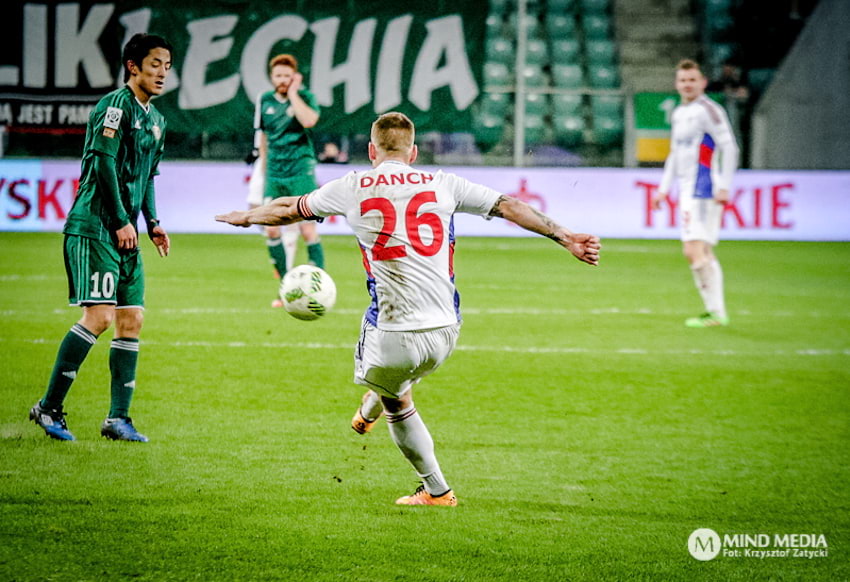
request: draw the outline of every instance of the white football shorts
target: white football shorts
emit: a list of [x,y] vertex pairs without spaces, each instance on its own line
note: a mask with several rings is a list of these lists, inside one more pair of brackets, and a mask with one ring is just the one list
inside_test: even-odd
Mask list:
[[460,324],[419,331],[386,331],[380,330],[364,320],[359,341],[355,351],[355,383],[367,386],[378,394],[392,398],[399,398],[423,378],[436,370],[451,354],[456,344],[459,334]]
[[250,206],[261,206],[264,202],[265,176],[261,169],[261,165],[259,162],[255,162],[253,166],[252,173],[248,185],[248,195],[246,201]]
[[699,240],[704,241],[713,246],[718,244],[722,215],[724,205],[717,202],[712,198],[695,198],[690,196],[680,197],[681,227],[681,238],[682,242]]

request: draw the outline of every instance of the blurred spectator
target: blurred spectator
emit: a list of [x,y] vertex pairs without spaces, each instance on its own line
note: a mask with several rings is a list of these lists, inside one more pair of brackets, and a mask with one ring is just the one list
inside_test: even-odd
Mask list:
[[733,100],[739,103],[746,102],[749,97],[749,89],[742,79],[742,75],[741,68],[732,62],[726,62],[723,65],[720,77],[712,81],[708,86],[707,92],[723,92],[727,100]]
[[318,158],[319,162],[324,163],[336,163],[341,164],[348,163],[349,159],[346,152],[340,150],[336,143],[329,141],[330,142],[325,142],[322,151],[319,153]]

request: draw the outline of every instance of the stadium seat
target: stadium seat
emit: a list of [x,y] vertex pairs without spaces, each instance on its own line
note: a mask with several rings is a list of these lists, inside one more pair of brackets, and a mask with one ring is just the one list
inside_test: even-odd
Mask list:
[[575,39],[577,32],[577,25],[575,17],[568,15],[556,14],[547,16],[545,20],[545,27],[547,35],[551,43],[560,40]]
[[701,0],[703,11],[706,15],[723,14],[730,14],[734,0]]
[[[538,38],[542,38],[543,30],[539,19],[537,13],[527,13],[525,19],[524,25],[528,39]],[[509,28],[512,38],[517,38],[517,26],[516,26],[518,14],[514,13],[508,18]]]
[[483,93],[480,99],[479,104],[480,110],[482,115],[495,116],[504,118],[512,102],[512,95],[507,93]]
[[617,63],[617,56],[616,47],[614,41],[606,39],[596,39],[587,41],[585,46],[587,59],[589,65],[600,64],[609,65],[613,65]]
[[503,63],[512,66],[516,59],[516,55],[513,42],[507,38],[499,35],[487,37],[485,48],[486,62],[492,62]]
[[706,72],[709,76],[719,74],[723,64],[729,61],[737,51],[737,46],[733,43],[712,43],[707,46],[705,51],[708,56],[707,64],[715,70]]
[[554,115],[563,117],[568,116],[582,116],[583,97],[579,94],[556,94],[552,96],[552,103]]
[[623,98],[619,95],[593,95],[590,97],[591,111],[594,119],[601,117],[618,118],[622,119],[623,115]]
[[504,128],[504,118],[497,116],[481,114],[473,119],[473,129],[476,142],[481,149],[487,150],[491,148],[501,140]]
[[604,14],[587,14],[582,16],[582,26],[587,40],[596,39],[610,39],[613,35],[612,24],[609,16]]
[[577,8],[577,4],[576,0],[546,0],[546,4],[548,15],[561,14],[574,14]]
[[528,64],[523,68],[522,72],[527,88],[538,88],[547,86],[547,79],[542,67],[538,65]]
[[526,63],[541,66],[549,65],[549,57],[546,42],[539,38],[530,38],[527,43],[526,58]]
[[490,62],[485,62],[484,67],[484,83],[485,87],[498,86],[509,86],[513,84],[513,76],[508,66],[504,63]]
[[501,14],[505,14],[512,9],[511,2],[510,0],[489,0],[490,8],[490,13]]
[[576,89],[584,87],[584,77],[582,69],[578,64],[555,64],[552,68],[553,82],[555,86],[561,88]]
[[525,110],[527,115],[546,116],[549,112],[549,107],[547,95],[542,93],[526,93],[525,100]]
[[588,66],[589,80],[590,86],[594,88],[619,88],[619,76],[615,67],[608,65],[596,64]]
[[526,113],[524,126],[525,128],[525,144],[538,144],[544,142],[546,138],[546,123],[544,117],[541,115],[535,115]]
[[610,12],[610,0],[580,0],[582,14],[605,14]]
[[623,122],[622,117],[603,117],[594,117],[592,132],[592,139],[597,145],[608,146],[617,145],[622,143],[623,133]]
[[580,145],[584,142],[584,135],[585,123],[583,117],[577,115],[559,116],[555,115],[553,119],[554,133],[555,141],[560,145],[568,148]]
[[491,13],[486,17],[485,22],[486,34],[487,38],[501,36],[504,34],[504,19],[500,15]]
[[564,64],[580,64],[580,45],[578,41],[574,39],[564,39],[552,42],[551,60],[553,65]]

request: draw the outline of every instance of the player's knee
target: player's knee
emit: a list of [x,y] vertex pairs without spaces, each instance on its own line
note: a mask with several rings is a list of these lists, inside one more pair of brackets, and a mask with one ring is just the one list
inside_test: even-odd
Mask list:
[[706,261],[706,255],[704,249],[697,245],[684,245],[683,252],[684,256],[691,266],[697,266]]
[[381,395],[381,400],[385,410],[389,414],[393,414],[401,411],[409,407],[412,403],[412,396],[409,390],[396,399]]
[[269,238],[275,239],[276,238],[280,238],[281,234],[281,230],[280,227],[270,226],[265,228],[266,236]]
[[108,306],[99,306],[95,307],[89,307],[84,310],[83,316],[80,321],[80,324],[95,335],[99,335],[108,329],[114,320],[115,315],[115,311],[114,307]]
[[142,309],[127,309],[125,310],[120,310],[116,318],[116,330],[118,337],[138,337],[143,324],[144,316]]

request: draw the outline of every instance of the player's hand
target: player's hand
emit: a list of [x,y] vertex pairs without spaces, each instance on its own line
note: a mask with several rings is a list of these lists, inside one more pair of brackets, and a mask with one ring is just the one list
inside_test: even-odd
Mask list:
[[582,233],[572,233],[564,245],[576,258],[583,262],[593,265],[598,265],[601,246],[600,240],[598,236]]
[[295,73],[287,89],[287,94],[298,93],[303,84],[303,75],[300,73]]
[[715,201],[719,204],[724,206],[728,203],[729,199],[729,191],[726,189],[718,189],[714,196]]
[[160,257],[165,257],[169,255],[170,249],[170,240],[165,230],[161,226],[156,225],[149,234],[150,238],[156,247]]
[[667,193],[662,194],[658,194],[654,195],[651,201],[651,206],[653,210],[660,210],[662,202],[667,198]]
[[233,211],[229,213],[215,216],[215,221],[224,222],[235,226],[244,227],[248,227],[252,225],[248,220],[246,211]]
[[129,223],[116,231],[116,235],[117,237],[119,250],[135,250],[138,246],[138,235],[133,225]]

